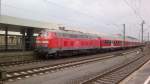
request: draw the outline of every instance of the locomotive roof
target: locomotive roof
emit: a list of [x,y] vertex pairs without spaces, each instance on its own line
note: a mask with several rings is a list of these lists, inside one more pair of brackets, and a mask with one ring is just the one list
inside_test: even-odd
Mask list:
[[85,35],[95,37],[100,37],[96,34],[86,33],[78,31],[70,30],[63,30],[51,29],[49,29],[44,31],[47,31],[52,32],[61,33],[72,34],[81,35]]

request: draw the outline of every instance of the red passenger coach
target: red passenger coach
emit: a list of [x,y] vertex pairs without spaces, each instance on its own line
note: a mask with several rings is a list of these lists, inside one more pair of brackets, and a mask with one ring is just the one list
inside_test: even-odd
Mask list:
[[108,38],[101,38],[100,41],[101,45],[100,43],[101,48],[105,49],[109,49],[112,48],[112,39]]

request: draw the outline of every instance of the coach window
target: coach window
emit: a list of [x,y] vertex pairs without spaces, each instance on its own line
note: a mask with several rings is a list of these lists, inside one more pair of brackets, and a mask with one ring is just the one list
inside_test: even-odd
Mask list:
[[109,40],[106,40],[106,43],[109,44]]
[[107,44],[110,44],[109,40],[105,40],[106,45]]
[[109,40],[109,44],[111,44],[111,40]]
[[110,41],[106,40],[106,44],[109,44],[109,42]]
[[107,44],[107,40],[105,40],[105,44]]
[[104,40],[104,43],[106,43],[106,40]]
[[105,40],[104,43],[107,44],[107,40]]
[[111,41],[110,39],[110,43],[111,45]]
[[115,41],[112,42],[115,44]]
[[109,44],[111,44],[111,40],[109,40]]

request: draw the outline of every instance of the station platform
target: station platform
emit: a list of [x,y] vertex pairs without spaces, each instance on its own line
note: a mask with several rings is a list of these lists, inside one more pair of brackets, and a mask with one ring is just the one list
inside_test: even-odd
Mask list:
[[145,64],[139,69],[133,73],[131,75],[121,82],[119,83],[122,84],[150,84],[150,61],[149,61]]
[[27,60],[31,60],[35,58],[34,53],[33,51],[16,51],[12,52],[0,52],[0,63],[3,62],[16,61]]

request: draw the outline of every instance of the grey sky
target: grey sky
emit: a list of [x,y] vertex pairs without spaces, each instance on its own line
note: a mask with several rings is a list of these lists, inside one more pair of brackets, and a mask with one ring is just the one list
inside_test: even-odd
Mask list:
[[[150,22],[150,9],[149,11],[150,4],[149,6],[150,1],[148,0],[2,0],[2,14],[10,16],[13,16],[22,18],[35,20],[47,22],[53,22],[60,23],[72,26],[77,26],[81,31],[92,32],[104,33],[113,34],[117,34],[122,32],[122,24],[126,23],[127,27],[127,34],[133,36],[138,37],[138,36],[140,29],[140,24],[142,20],[137,16],[136,17],[135,12],[139,15],[140,14],[144,20],[145,20],[147,25],[145,25],[146,32],[149,30],[148,25]],[[75,27],[71,29],[75,29],[77,27]],[[136,10],[136,11],[133,11],[133,9]]]

